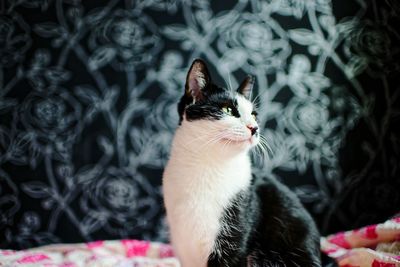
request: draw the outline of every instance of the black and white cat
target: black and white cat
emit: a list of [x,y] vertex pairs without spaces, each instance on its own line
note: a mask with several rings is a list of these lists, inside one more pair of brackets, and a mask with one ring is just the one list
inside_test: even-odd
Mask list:
[[173,247],[183,267],[195,267],[218,266],[230,267],[241,266],[320,266],[319,235],[314,223],[297,198],[288,188],[272,178],[252,178],[249,150],[259,145],[259,133],[256,115],[253,104],[248,100],[254,81],[251,77],[246,78],[236,92],[219,87],[212,83],[205,63],[198,59],[193,62],[187,76],[184,95],[178,105],[180,124],[175,133],[170,158],[163,175],[163,187],[164,199]]

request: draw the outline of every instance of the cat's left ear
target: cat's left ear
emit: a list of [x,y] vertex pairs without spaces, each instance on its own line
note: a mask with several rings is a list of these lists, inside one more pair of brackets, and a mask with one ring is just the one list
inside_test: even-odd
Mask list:
[[204,99],[204,94],[205,90],[209,87],[210,81],[210,76],[205,62],[200,59],[195,59],[192,64],[187,75],[185,89],[186,96],[190,96],[194,99],[195,103],[196,101]]
[[249,99],[251,95],[252,90],[255,82],[255,78],[254,77],[249,75],[245,79],[240,85],[237,91],[237,92],[241,94],[247,99]]

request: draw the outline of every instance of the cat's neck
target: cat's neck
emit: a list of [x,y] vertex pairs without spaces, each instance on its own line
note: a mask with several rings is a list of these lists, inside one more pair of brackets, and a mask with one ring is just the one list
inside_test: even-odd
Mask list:
[[181,125],[176,131],[172,145],[171,156],[177,156],[182,159],[186,159],[186,163],[200,164],[206,164],[210,167],[215,165],[215,167],[232,163],[239,164],[241,163],[246,164],[250,164],[249,151],[244,149],[232,148],[231,145],[211,139],[212,140],[205,140],[198,137],[197,129],[194,129],[185,125]]

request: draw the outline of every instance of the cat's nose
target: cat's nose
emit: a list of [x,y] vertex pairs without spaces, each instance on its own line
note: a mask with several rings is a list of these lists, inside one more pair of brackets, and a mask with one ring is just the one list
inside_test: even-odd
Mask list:
[[256,134],[258,130],[258,127],[257,126],[247,125],[247,127],[251,132],[252,135]]

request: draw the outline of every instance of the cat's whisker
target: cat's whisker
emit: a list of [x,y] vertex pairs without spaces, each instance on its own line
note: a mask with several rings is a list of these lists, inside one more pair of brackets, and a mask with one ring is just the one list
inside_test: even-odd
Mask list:
[[260,143],[265,146],[265,147],[272,156],[275,154],[273,150],[269,144],[268,141],[268,139],[264,136],[260,134],[259,136],[260,140]]
[[221,140],[229,136],[227,134],[226,132],[221,132],[215,136],[204,144],[200,145],[202,146],[200,151],[206,150],[207,149],[212,145],[217,143]]
[[259,109],[259,103],[257,102],[255,102],[251,104],[253,105],[253,106],[256,110]]
[[266,156],[265,149],[262,145],[258,144],[253,150],[251,150],[253,156],[255,160],[257,160],[258,163],[262,163],[262,158],[263,160]]
[[261,145],[257,146],[259,154],[260,157],[258,157],[262,160],[265,160],[270,158],[269,154],[267,150],[264,145],[260,143],[260,144]]
[[[261,134],[257,145],[253,151],[252,149],[252,152],[256,158],[261,160],[262,159],[270,159],[270,152],[272,155],[272,150],[268,144],[265,138]],[[259,157],[256,157],[257,156]]]
[[232,140],[230,139],[226,139],[222,147],[222,151],[226,151],[225,150],[227,147],[228,146],[232,143]]
[[218,136],[211,139],[206,142],[207,143],[201,144],[201,145],[199,149],[199,152],[205,151],[205,150],[209,149],[209,147],[217,143],[222,139],[224,138],[222,136]]
[[[207,135],[201,135],[197,137],[192,139],[193,140],[189,143],[188,144],[190,145],[198,141],[205,141],[209,140],[209,136]],[[221,132],[218,130],[214,130],[216,131],[206,132],[210,135],[214,135],[215,136],[219,134]]]
[[[256,106],[254,107],[258,108],[258,102],[257,102],[259,98],[260,98],[263,93],[264,92],[261,92],[251,101],[253,106]],[[250,99],[252,99],[251,97]]]
[[204,141],[208,142],[209,140],[210,139],[206,136],[200,136],[198,137],[197,137],[191,140],[191,141],[184,144],[186,146],[190,146],[196,143]]
[[222,136],[217,137],[213,139],[202,145],[202,147],[200,151],[203,151],[208,149],[213,145],[214,145],[219,142],[225,138],[226,137],[222,135]]

